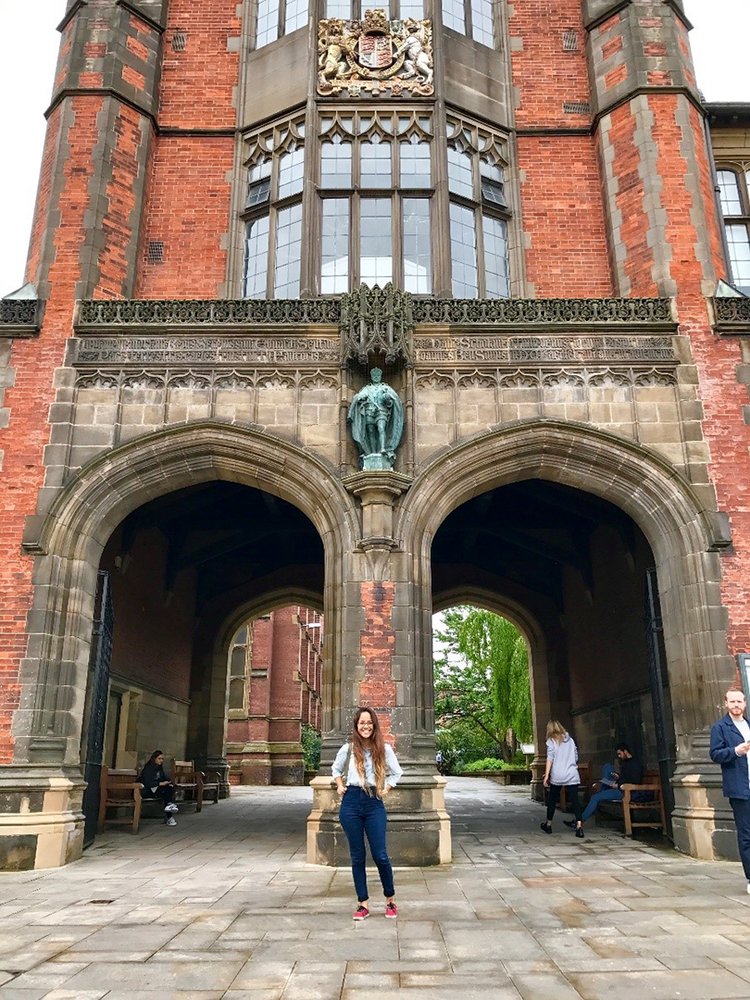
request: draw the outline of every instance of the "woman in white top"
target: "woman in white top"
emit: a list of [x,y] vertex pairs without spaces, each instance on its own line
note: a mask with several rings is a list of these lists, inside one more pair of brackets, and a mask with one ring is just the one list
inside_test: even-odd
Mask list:
[[372,708],[360,707],[355,711],[351,741],[342,745],[334,761],[332,772],[341,801],[339,817],[349,845],[354,883],[359,905],[353,916],[354,920],[365,920],[369,915],[366,868],[365,835],[368,841],[373,860],[378,869],[386,902],[385,917],[397,918],[392,866],[386,848],[386,827],[387,817],[383,799],[399,780],[402,771],[392,747],[384,742],[377,718]]
[[561,787],[565,787],[573,809],[575,820],[575,835],[581,839],[584,835],[581,818],[581,808],[578,797],[578,788],[580,784],[580,776],[577,765],[578,761],[578,751],[575,742],[559,721],[549,720],[546,730],[546,752],[547,756],[544,785],[547,790],[547,818],[540,826],[545,833],[551,834],[552,830],[551,822],[559,799]]

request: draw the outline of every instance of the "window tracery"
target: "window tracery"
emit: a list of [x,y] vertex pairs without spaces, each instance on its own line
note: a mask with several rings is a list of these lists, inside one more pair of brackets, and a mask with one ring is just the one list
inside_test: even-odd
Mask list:
[[248,142],[245,163],[247,174],[247,191],[243,216],[245,224],[245,245],[243,275],[243,296],[247,298],[295,298],[299,296],[302,249],[302,196],[304,176],[304,113],[295,118],[272,125],[252,136]]
[[449,114],[447,118],[447,150],[452,283],[453,294],[460,298],[496,298],[510,296],[508,223],[509,213],[505,192],[505,171],[508,165],[507,142],[501,135],[468,120]]
[[407,291],[424,295],[432,291],[432,264],[430,226],[432,187],[432,125],[430,116],[421,109],[399,109],[335,110],[322,114],[319,133],[320,147],[321,248],[320,289],[322,294],[342,293],[363,282],[382,286],[390,281]]

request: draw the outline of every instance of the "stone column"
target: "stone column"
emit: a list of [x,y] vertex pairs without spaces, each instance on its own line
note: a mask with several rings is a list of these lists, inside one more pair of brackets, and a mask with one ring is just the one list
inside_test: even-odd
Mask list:
[[339,720],[337,729],[324,735],[321,774],[312,781],[314,796],[313,809],[308,819],[308,861],[341,866],[349,863],[349,850],[338,820],[338,797],[329,771],[334,754],[349,735],[354,708],[365,703],[376,712],[386,739],[394,745],[405,774],[388,799],[389,828],[388,849],[394,864],[419,866],[447,863],[451,860],[450,822],[444,803],[445,778],[436,774],[432,704],[429,587],[421,588],[413,578],[415,561],[399,550],[393,535],[393,505],[409,485],[409,478],[391,471],[356,473],[345,480],[346,488],[360,499],[363,531],[356,550],[347,557],[340,612],[340,681],[335,690],[333,716]]

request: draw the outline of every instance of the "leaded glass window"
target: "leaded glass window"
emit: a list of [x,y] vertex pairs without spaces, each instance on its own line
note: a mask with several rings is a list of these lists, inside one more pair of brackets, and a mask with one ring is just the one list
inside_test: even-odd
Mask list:
[[750,164],[741,164],[736,166],[718,169],[717,175],[721,208],[724,219],[725,232],[732,284],[745,294],[750,294]]
[[391,0],[391,2],[369,2],[369,0],[324,0],[325,18],[339,18],[345,20],[362,18],[367,9],[379,8],[383,10],[387,19],[405,18],[421,19],[425,16],[423,0]]
[[252,137],[248,144],[249,154],[246,160],[247,176],[247,192],[244,215],[245,233],[243,279],[243,296],[249,298],[294,298],[299,297],[302,253],[302,199],[304,168],[304,115],[273,125]]
[[308,0],[257,0],[256,26],[255,37],[255,49],[259,49],[307,24],[309,15]]
[[430,230],[432,207],[431,120],[422,111],[400,108],[396,110],[342,110],[324,115],[321,121],[320,170],[321,233],[320,289],[322,294],[341,292],[362,283],[383,285],[389,282],[420,295],[432,292],[432,254]]
[[509,213],[505,193],[506,142],[504,137],[474,123],[448,116],[448,147],[447,151],[452,290],[455,297],[507,297],[510,293],[510,260],[508,230]]
[[442,18],[444,26],[472,38],[477,42],[489,47],[494,47],[494,31],[493,0],[442,0]]

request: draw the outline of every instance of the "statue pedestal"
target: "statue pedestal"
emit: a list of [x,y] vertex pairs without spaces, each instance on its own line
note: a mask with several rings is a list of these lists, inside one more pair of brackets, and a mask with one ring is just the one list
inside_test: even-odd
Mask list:
[[362,456],[362,471],[392,471],[393,467],[393,460],[388,455],[381,453],[375,453]]
[[[395,543],[393,539],[393,505],[396,499],[410,487],[412,480],[408,476],[388,470],[359,472],[346,477],[343,481],[345,488],[360,500],[362,508],[362,542],[377,543],[392,547]],[[383,458],[377,454],[365,458]]]
[[[446,779],[438,775],[414,774],[405,773],[398,786],[389,793],[386,804],[388,815],[388,852],[394,866],[422,867],[450,863],[452,854],[450,818],[445,808],[444,793]],[[342,867],[350,867],[351,861],[347,842],[338,818],[339,800],[331,777],[318,776],[310,782],[313,792],[313,806],[307,821],[307,859],[309,863]]]

